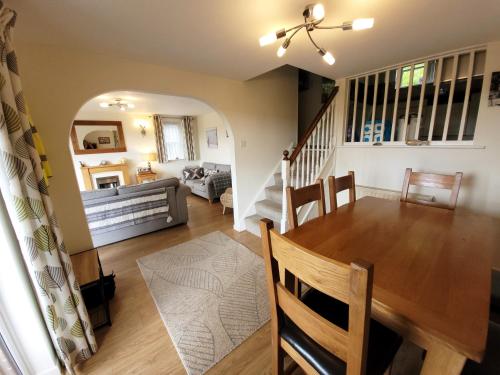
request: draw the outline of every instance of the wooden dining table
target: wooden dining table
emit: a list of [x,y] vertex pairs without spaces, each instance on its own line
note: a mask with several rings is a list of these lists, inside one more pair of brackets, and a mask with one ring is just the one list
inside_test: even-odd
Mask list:
[[347,264],[360,259],[374,264],[374,281],[372,305],[372,317],[428,351],[420,374],[428,375],[460,374],[467,358],[480,362],[484,355],[488,327],[492,264],[500,248],[500,220],[494,218],[462,212],[370,197],[365,197],[339,208],[334,212],[312,220],[288,232],[283,236],[318,254]]

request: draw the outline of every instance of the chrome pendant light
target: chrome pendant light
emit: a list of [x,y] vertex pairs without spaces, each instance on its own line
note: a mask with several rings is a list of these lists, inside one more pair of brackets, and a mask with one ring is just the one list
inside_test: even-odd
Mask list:
[[321,47],[315,42],[311,35],[312,31],[319,29],[342,29],[343,31],[354,30],[362,30],[372,28],[374,24],[374,18],[361,18],[345,22],[341,25],[335,26],[320,26],[325,17],[325,10],[323,4],[313,4],[307,6],[303,12],[304,22],[288,29],[281,29],[275,32],[270,33],[260,38],[259,42],[261,47],[272,44],[279,39],[286,38],[277,51],[277,56],[281,58],[285,55],[287,49],[290,45],[292,39],[301,29],[305,29],[309,39],[323,59],[327,64],[332,65],[336,62],[332,54]]

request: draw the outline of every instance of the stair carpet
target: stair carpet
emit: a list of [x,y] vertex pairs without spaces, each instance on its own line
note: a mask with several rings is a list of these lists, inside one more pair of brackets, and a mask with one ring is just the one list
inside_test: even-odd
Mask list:
[[273,220],[275,228],[279,230],[282,214],[283,180],[282,182],[281,173],[276,173],[274,176],[274,184],[265,188],[265,199],[255,203],[256,214],[245,218],[246,230],[260,237],[260,220],[263,218],[267,218]]

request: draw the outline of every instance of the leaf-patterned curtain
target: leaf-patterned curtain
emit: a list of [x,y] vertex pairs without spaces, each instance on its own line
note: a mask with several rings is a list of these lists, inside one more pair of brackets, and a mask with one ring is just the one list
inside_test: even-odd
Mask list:
[[168,160],[165,148],[163,126],[160,115],[157,114],[153,116],[154,129],[155,131],[155,136],[157,152],[158,162],[161,163],[166,163]]
[[15,12],[0,3],[0,164],[0,180],[1,193],[6,202],[10,217],[18,239],[25,264],[37,296],[38,302],[55,350],[59,358],[69,372],[73,374],[73,365],[88,358],[98,350],[92,328],[72,267],[70,258],[65,248],[61,232],[54,214],[52,203],[48,193],[43,164],[47,165],[46,159],[42,161],[35,144],[33,136],[34,130],[30,123],[25,103],[14,49],[11,37],[16,17]]

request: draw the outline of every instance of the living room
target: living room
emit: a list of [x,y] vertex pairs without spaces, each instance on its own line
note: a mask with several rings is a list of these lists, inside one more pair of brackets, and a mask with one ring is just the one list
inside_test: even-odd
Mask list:
[[[102,94],[86,102],[77,114],[70,135],[70,148],[75,173],[81,193],[91,231],[94,247],[100,246],[171,226],[188,222],[188,204],[185,199],[190,189],[178,187],[180,181],[191,189],[192,196],[220,205],[220,211],[226,213],[232,207],[231,180],[231,164],[234,157],[234,144],[228,128],[224,124],[222,119],[211,107],[195,99],[126,91]],[[145,202],[156,199],[154,195],[150,198],[144,197],[136,211],[129,199],[123,194],[127,190],[134,194],[142,189],[146,195],[159,186],[176,188],[171,192],[176,198],[169,202],[170,210],[177,213],[170,217],[166,206],[162,208],[154,203],[144,207]],[[110,199],[121,203],[120,208],[127,207],[120,219],[119,211],[103,210],[102,204],[109,204]],[[130,186],[154,181],[157,183],[126,189]],[[224,205],[220,203],[221,196],[227,192],[223,197],[229,199]],[[161,218],[170,218],[165,223]]]

